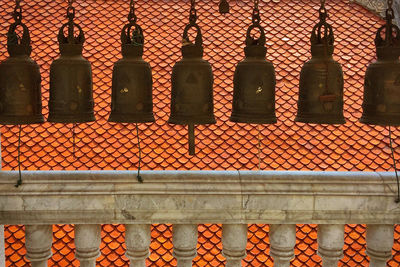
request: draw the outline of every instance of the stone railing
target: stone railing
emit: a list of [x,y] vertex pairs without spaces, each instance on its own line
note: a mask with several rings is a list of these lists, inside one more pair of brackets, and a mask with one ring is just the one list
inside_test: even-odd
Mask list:
[[100,224],[120,223],[126,225],[126,255],[130,260],[130,266],[143,267],[149,254],[150,228],[151,223],[172,223],[174,252],[179,267],[192,266],[192,260],[196,255],[197,235],[197,225],[207,223],[223,223],[222,242],[227,267],[240,267],[246,254],[247,224],[254,223],[270,224],[270,253],[274,260],[274,266],[288,266],[293,257],[296,238],[295,224],[318,224],[318,253],[322,258],[323,266],[336,266],[343,255],[344,235],[344,224],[367,224],[367,253],[370,258],[370,267],[386,266],[386,261],[392,257],[391,250],[393,244],[394,224],[400,223],[400,206],[395,200],[397,186],[393,173],[345,172],[233,171],[142,171],[143,183],[137,183],[135,172],[119,171],[41,171],[23,172],[24,183],[19,188],[13,187],[18,177],[18,172],[0,171],[0,224],[25,224],[27,259],[31,261],[33,267],[47,266],[47,260],[51,257],[52,235],[52,224],[75,224],[76,257],[83,266],[95,266],[95,260],[100,254]]

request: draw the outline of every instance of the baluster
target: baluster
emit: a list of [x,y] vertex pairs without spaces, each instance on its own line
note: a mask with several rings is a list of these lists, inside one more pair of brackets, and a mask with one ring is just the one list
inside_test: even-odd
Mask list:
[[80,267],[96,267],[96,260],[100,255],[100,250],[99,248],[101,240],[101,235],[100,237],[101,230],[101,226],[97,224],[95,225],[75,225],[75,241],[76,251],[75,256],[80,262]]
[[344,234],[344,226],[345,225],[341,224],[335,225],[331,224],[327,225],[318,225],[318,253],[322,259],[322,267],[338,267],[338,262],[343,256]]
[[46,267],[48,259],[52,257],[52,250],[51,252],[52,242],[53,238],[52,225],[25,225],[26,251],[27,249],[26,257],[31,263],[31,267]]
[[0,265],[1,267],[5,266],[5,242],[4,229],[4,225],[0,225]]
[[149,258],[149,249],[151,237],[150,234],[150,225],[137,225],[128,224],[126,227],[126,234],[125,241],[127,248],[126,253],[126,257],[130,259],[130,267],[145,267],[146,265],[145,261],[148,256]]
[[386,263],[392,256],[392,249],[394,242],[394,225],[376,225],[368,224],[367,227],[366,237],[367,247],[366,252],[370,259],[370,267],[386,267]]
[[292,224],[281,224],[279,225],[270,225],[270,231],[269,235],[271,248],[270,249],[270,253],[274,260],[274,267],[290,267],[290,262],[294,257],[294,248],[296,241],[296,225]]
[[241,261],[246,257],[247,233],[247,224],[224,224],[222,227],[223,256],[226,258],[226,267],[242,267]]
[[197,225],[193,224],[177,224],[173,226],[173,246],[174,244],[173,254],[177,259],[177,267],[191,267],[193,258],[195,258],[197,254],[197,248],[196,250],[198,235],[198,230]]

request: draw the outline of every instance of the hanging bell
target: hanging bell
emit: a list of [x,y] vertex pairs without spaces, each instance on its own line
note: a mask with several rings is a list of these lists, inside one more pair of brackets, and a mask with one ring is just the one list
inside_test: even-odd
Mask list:
[[228,14],[230,9],[229,4],[227,0],[220,0],[219,7],[219,13],[222,14]]
[[[275,74],[273,64],[265,60],[267,50],[265,46],[266,39],[263,28],[257,23],[250,26],[247,32],[245,52],[245,59],[237,65],[234,76],[234,87],[232,113],[230,121],[236,122],[261,124],[274,123],[277,121],[275,113]],[[258,40],[253,39],[250,34],[253,29],[257,27],[260,32],[260,36]]]
[[[73,22],[74,10],[68,16],[70,21],[63,25],[59,31],[58,36],[59,47],[61,56],[53,62],[50,69],[50,89],[49,112],[48,121],[52,122],[67,123],[78,123],[94,121],[95,120],[93,108],[94,104],[92,92],[92,73],[90,64],[82,55],[83,45],[85,38],[81,27]],[[75,26],[79,31],[79,35],[75,38],[74,33]],[[64,29],[68,26],[68,36],[64,37]]]
[[115,63],[113,71],[111,113],[108,121],[113,122],[131,123],[150,122],[154,122],[152,95],[152,77],[150,65],[142,59],[143,53],[143,45],[144,43],[143,32],[140,26],[133,22],[124,26],[121,36],[122,46],[122,52],[123,58]]
[[[31,52],[30,37],[27,26],[21,22],[20,16],[10,27],[8,33],[8,41],[7,46],[10,57],[0,64],[0,124],[8,124],[15,125],[40,123],[44,121],[42,114],[41,91],[41,79],[39,67],[30,57]],[[23,28],[22,39],[17,35],[16,30],[19,25]]]
[[[189,126],[189,154],[194,155],[194,125],[199,124],[215,124],[215,120],[213,110],[213,76],[211,66],[208,62],[202,59],[203,54],[202,39],[201,31],[199,27],[196,23],[192,22],[185,27],[183,37],[182,55],[183,57],[181,61],[177,62],[173,68],[172,75],[171,108],[171,114],[168,122],[172,124],[180,124]],[[197,33],[194,44],[188,40],[188,32],[192,27],[196,29]]]
[[[311,37],[311,52],[312,56],[311,60],[305,63],[301,71],[300,78],[299,96],[298,103],[298,112],[295,121],[307,123],[328,124],[341,124],[346,123],[343,114],[343,73],[340,64],[333,60],[332,56],[334,49],[334,37],[332,27],[326,21],[327,15],[325,7],[321,7],[320,11],[320,21],[313,29]],[[323,30],[324,36],[321,35]]]
[[[386,12],[387,21],[386,25],[381,27],[376,34],[375,42],[377,55],[377,60],[369,65],[366,71],[364,86],[363,113],[360,122],[368,124],[387,126],[400,126],[400,64],[399,60],[400,52],[400,31],[398,27],[390,22],[394,16],[389,11]],[[384,40],[381,35],[384,29],[386,30]]]

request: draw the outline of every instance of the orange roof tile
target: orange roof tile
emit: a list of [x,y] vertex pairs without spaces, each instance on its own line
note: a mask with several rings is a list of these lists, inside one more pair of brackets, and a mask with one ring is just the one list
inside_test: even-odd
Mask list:
[[[243,1],[231,1],[231,13],[223,16],[218,13],[218,0],[197,2],[199,23],[203,31],[205,58],[211,63],[214,73],[214,100],[217,125],[197,127],[196,134],[197,155],[190,158],[187,153],[187,128],[168,124],[170,93],[170,77],[173,64],[180,58],[180,40],[189,10],[188,2],[179,0],[166,1],[138,0],[136,5],[139,24],[143,27],[145,35],[144,59],[150,63],[153,73],[155,123],[139,125],[143,159],[142,169],[255,169],[305,170],[372,171],[391,170],[390,152],[388,148],[387,129],[360,124],[363,78],[367,64],[375,57],[373,40],[376,29],[383,21],[356,4],[341,0],[332,0],[327,5],[336,39],[335,57],[342,65],[345,79],[344,106],[347,123],[341,126],[309,125],[294,122],[297,106],[299,72],[303,63],[310,58],[309,34],[317,19],[318,1],[297,0],[260,1],[262,24],[266,28],[268,53],[267,57],[275,66],[277,79],[276,92],[277,124],[257,126],[229,123],[235,66],[243,57],[245,32],[250,22],[251,6]],[[127,1],[88,1],[76,0],[77,22],[81,23],[86,35],[84,54],[92,63],[94,87],[96,122],[76,126],[76,159],[72,154],[72,127],[68,125],[46,123],[22,128],[22,169],[36,170],[81,169],[136,169],[138,149],[134,125],[111,124],[106,122],[110,110],[112,65],[120,56],[119,32],[126,21]],[[33,49],[32,57],[41,66],[44,112],[47,117],[48,109],[50,64],[58,55],[56,35],[61,23],[65,21],[66,0],[25,0],[23,4],[24,20],[30,29]],[[220,266],[224,260],[221,254],[221,225],[200,225],[199,230],[199,255],[195,260],[196,266]],[[102,233],[102,256],[98,261],[101,266],[126,266],[123,239],[124,225],[104,225]],[[249,225],[248,255],[245,260],[251,266],[270,266],[273,262],[269,255],[268,225]],[[158,266],[176,265],[172,255],[171,225],[153,225],[152,230],[151,256],[146,263]],[[50,266],[79,266],[73,255],[73,228],[69,225],[54,225],[54,254]],[[316,226],[298,226],[295,266],[320,266],[320,259],[316,254]],[[361,225],[347,225],[346,230],[344,266],[366,266],[367,259],[364,253],[365,243],[365,227]],[[5,231],[7,266],[25,266],[22,226],[8,226]],[[3,126],[1,132],[3,169],[17,169],[17,127]],[[5,59],[6,34],[13,7],[13,1],[6,1],[0,8],[0,61]],[[400,227],[396,227],[395,258],[389,262],[389,266],[400,266]],[[400,130],[394,129],[395,146],[400,145]],[[261,151],[257,148],[260,141]]]

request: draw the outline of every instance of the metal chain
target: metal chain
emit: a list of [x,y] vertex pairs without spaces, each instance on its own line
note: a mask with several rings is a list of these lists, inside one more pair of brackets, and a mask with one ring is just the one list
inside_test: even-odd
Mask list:
[[72,22],[75,16],[75,8],[73,6],[73,2],[74,4],[75,0],[68,0],[67,16],[69,18],[70,22]]
[[321,4],[319,11],[319,16],[320,22],[325,23],[328,16],[328,14],[325,6],[326,0],[320,0],[320,4]]
[[195,0],[190,0],[191,2],[190,14],[189,19],[190,23],[194,24],[196,22],[197,18],[197,14],[195,4]]
[[136,15],[135,14],[135,9],[134,0],[130,0],[130,9],[128,17],[129,22],[134,23],[136,23],[137,19]]
[[259,0],[254,0],[254,7],[252,17],[252,21],[254,25],[259,25],[261,18],[260,19],[259,6]]
[[393,0],[388,0],[387,2],[386,19],[389,24],[391,24],[391,21],[394,17],[394,11],[392,5],[393,7]]
[[21,22],[22,18],[22,11],[21,4],[21,0],[17,0],[15,1],[16,5],[14,11],[13,16],[16,22]]

